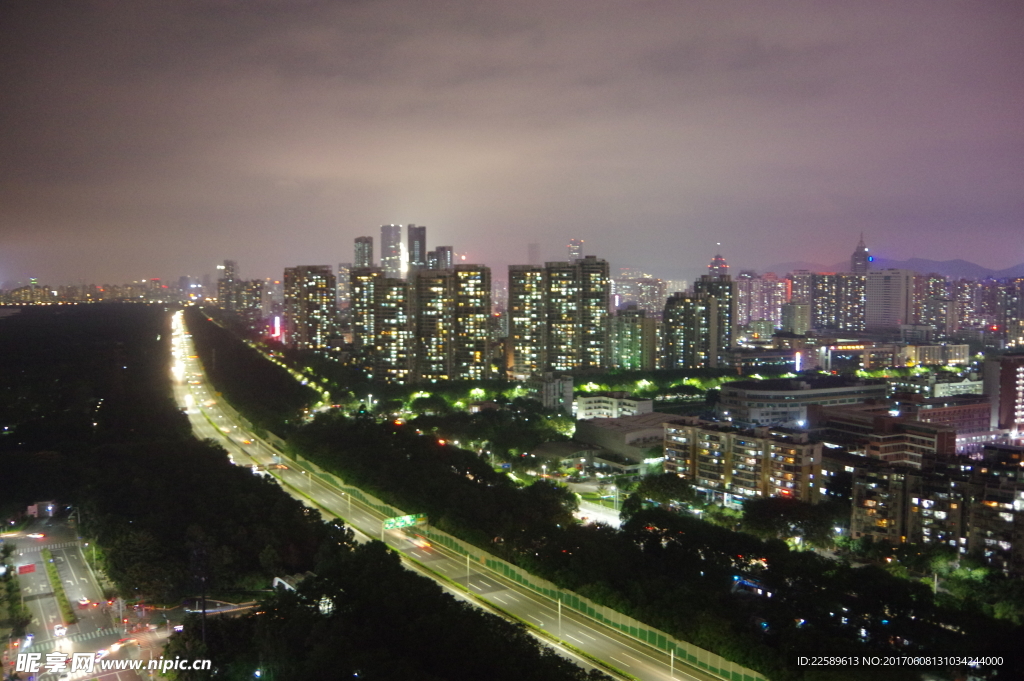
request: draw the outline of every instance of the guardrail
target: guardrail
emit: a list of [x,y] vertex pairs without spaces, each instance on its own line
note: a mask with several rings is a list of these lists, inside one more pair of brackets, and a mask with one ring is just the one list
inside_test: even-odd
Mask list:
[[[426,526],[419,531],[431,541],[441,545],[473,562],[477,567],[519,584],[536,593],[561,604],[565,608],[670,655],[679,661],[704,671],[725,681],[768,681],[760,674],[695,645],[675,639],[668,634],[570,591],[558,587],[472,545],[431,526]],[[358,488],[343,482],[339,477],[325,471],[314,463],[300,456],[289,459],[323,482],[347,494],[386,517],[402,516],[409,514],[384,502]]]

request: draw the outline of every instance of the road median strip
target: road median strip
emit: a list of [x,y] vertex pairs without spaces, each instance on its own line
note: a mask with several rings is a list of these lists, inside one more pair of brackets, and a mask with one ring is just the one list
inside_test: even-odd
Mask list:
[[64,624],[69,626],[77,621],[77,617],[71,605],[67,595],[55,564],[53,562],[53,557],[51,551],[47,548],[43,548],[41,554],[46,572],[55,598],[58,604]]

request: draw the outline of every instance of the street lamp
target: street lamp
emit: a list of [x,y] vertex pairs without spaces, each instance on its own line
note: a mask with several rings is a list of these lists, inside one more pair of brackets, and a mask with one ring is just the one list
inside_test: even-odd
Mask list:
[[546,464],[542,464],[542,477],[546,477]]

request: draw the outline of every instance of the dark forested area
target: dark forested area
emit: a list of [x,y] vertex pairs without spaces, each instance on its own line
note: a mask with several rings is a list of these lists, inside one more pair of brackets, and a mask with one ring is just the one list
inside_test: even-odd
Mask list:
[[[377,542],[354,547],[349,529],[333,525],[319,555],[314,576],[301,582],[297,592],[280,591],[265,602],[260,613],[243,618],[208,621],[205,645],[198,617],[187,624],[184,632],[173,639],[165,656],[211,657],[215,666],[231,670],[217,678],[252,679],[257,669],[262,677],[280,681],[337,678],[402,679],[421,681],[459,680],[518,681],[523,679],[573,681],[609,679],[598,671],[588,673],[545,648],[541,648],[523,627],[501,620],[444,594],[437,585],[404,569],[396,555]],[[178,679],[204,678],[179,672]]]
[[[168,603],[187,595],[259,592],[266,604],[246,618],[208,618],[206,644],[196,621],[171,639],[169,656],[212,657],[214,670],[183,678],[252,678],[257,668],[272,672],[262,678],[289,679],[353,678],[597,680],[607,676],[585,672],[543,647],[521,627],[453,600],[430,581],[403,569],[397,556],[378,543],[356,547],[344,525],[323,523],[319,516],[272,483],[230,464],[223,449],[210,441],[198,442],[172,399],[169,376],[170,311],[140,304],[33,308],[0,321],[0,497],[4,518],[17,517],[30,502],[53,499],[64,512],[71,505],[81,514],[83,532],[102,546],[107,569],[122,596]],[[272,577],[315,569],[317,574],[303,583],[299,594],[265,591]]]

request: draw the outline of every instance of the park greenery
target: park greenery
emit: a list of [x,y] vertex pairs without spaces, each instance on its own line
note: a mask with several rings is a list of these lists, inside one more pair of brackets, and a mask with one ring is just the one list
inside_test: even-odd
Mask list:
[[[344,525],[323,523],[318,513],[292,498],[273,483],[231,464],[221,446],[194,438],[186,416],[175,406],[170,389],[170,312],[161,307],[105,304],[31,309],[0,321],[0,366],[5,377],[2,387],[6,433],[0,436],[0,488],[5,522],[20,518],[26,505],[42,499],[54,500],[63,514],[70,506],[81,519],[81,531],[101,544],[104,565],[122,597],[170,605],[199,595],[265,600],[257,615],[238,619],[208,619],[206,644],[195,621],[170,641],[171,656],[187,650],[190,658],[212,656],[219,678],[251,678],[260,664],[275,672],[271,678],[337,678],[339,668],[354,674],[379,670],[375,678],[453,679],[458,678],[579,680],[608,678],[582,670],[544,648],[519,626],[459,603],[424,578],[407,571],[383,544],[356,546]],[[10,569],[3,578],[5,620],[19,635],[29,622],[27,611],[20,609],[16,581]],[[272,578],[315,570],[318,574],[296,595],[269,591]],[[562,504],[564,490],[539,487],[535,493],[541,506]],[[225,371],[245,371],[246,364],[228,359],[231,349],[216,354]],[[318,606],[328,594],[336,607],[326,614]],[[275,401],[272,408],[290,408],[288,401]],[[209,672],[186,678],[213,678]],[[496,476],[486,465],[479,472]]]

